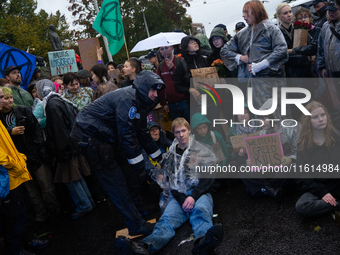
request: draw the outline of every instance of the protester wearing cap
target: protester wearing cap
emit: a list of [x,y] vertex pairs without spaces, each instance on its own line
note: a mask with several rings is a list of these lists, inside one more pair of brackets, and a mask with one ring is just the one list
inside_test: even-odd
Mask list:
[[315,19],[315,26],[321,28],[322,28],[324,23],[327,21],[326,9],[327,5],[327,1],[319,0],[315,0],[309,5],[312,6],[313,6],[316,12],[315,15],[319,18]]
[[322,28],[319,38],[319,41],[317,57],[317,65],[320,70],[323,77],[340,77],[340,21],[340,11],[337,4],[332,3],[327,6],[329,21],[326,22]]
[[80,86],[83,87],[90,87],[91,85],[91,81],[90,79],[91,75],[87,70],[83,69],[82,69],[77,72],[78,79],[79,77]]
[[215,28],[219,27],[223,29],[228,39],[228,42],[232,37],[232,36],[228,34],[228,31],[226,25],[222,24],[219,24],[214,27]]
[[[121,168],[127,162],[118,158],[126,158],[129,164],[138,174],[141,184],[145,178],[144,160],[136,141],[137,138],[139,143],[152,159],[158,161],[161,159],[161,152],[155,142],[151,137],[146,126],[146,117],[148,113],[148,109],[157,96],[158,91],[164,89],[165,85],[159,76],[150,71],[142,71],[136,75],[133,85],[125,88],[110,92],[104,95],[90,104],[77,115],[76,123],[72,135],[73,139],[83,142],[83,144],[89,144],[85,148],[88,161],[97,175],[108,195],[115,204],[125,219],[128,230],[130,235],[146,234],[152,231],[153,225],[146,222],[138,212],[129,196],[129,192]],[[117,157],[117,155],[124,155],[121,157]]]
[[150,70],[156,73],[157,68],[159,64],[159,63],[157,55],[157,51],[153,50],[149,52],[148,55],[145,56],[146,59],[149,59],[150,64],[153,65],[152,69]]
[[246,27],[245,23],[243,22],[238,22],[237,24],[236,22],[235,28],[235,32],[238,33],[242,28]]
[[12,90],[13,94],[13,96],[14,104],[18,105],[22,105],[28,108],[32,107],[33,105],[33,99],[29,92],[28,92],[20,87],[21,79],[21,72],[20,74],[21,67],[17,66],[10,66],[6,68],[5,73],[6,79],[10,81],[10,86]]

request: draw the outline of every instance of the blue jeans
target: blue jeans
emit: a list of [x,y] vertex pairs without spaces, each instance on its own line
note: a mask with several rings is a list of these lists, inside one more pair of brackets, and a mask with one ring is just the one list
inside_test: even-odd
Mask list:
[[80,212],[91,210],[92,208],[95,204],[90,193],[85,181],[82,177],[81,179],[77,181],[73,181],[66,183],[72,198],[76,206],[76,207],[75,211]]
[[149,245],[149,250],[150,254],[154,254],[166,245],[175,235],[175,230],[181,226],[185,222],[189,219],[192,226],[192,230],[194,235],[195,240],[205,235],[209,228],[213,226],[212,218],[213,214],[213,200],[211,195],[212,194],[208,193],[203,195],[196,201],[193,209],[191,213],[184,212],[181,206],[174,197],[171,198],[163,214],[155,226],[152,234],[147,237],[143,239],[143,242]]
[[177,117],[181,117],[185,118],[190,124],[190,108],[188,99],[186,99],[179,102],[173,103],[168,103],[169,109],[169,115],[172,120],[176,119]]

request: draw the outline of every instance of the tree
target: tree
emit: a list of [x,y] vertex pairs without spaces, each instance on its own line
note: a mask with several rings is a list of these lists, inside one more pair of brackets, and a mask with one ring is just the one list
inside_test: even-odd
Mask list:
[[[149,30],[151,36],[160,32],[167,32],[172,31],[175,29],[180,29],[184,32],[189,33],[190,26],[192,21],[190,17],[186,16],[186,11],[185,6],[190,6],[188,0],[122,0],[120,3],[121,12],[126,40],[129,52],[137,42],[148,37],[147,35],[143,18],[143,11],[145,16]],[[73,23],[73,25],[82,25],[83,29],[75,32],[75,36],[80,39],[83,39],[98,36],[98,34],[92,27],[96,14],[93,3],[93,1],[83,0],[69,0],[70,3],[69,10],[76,19]],[[114,56],[114,60],[118,63],[123,63],[126,58],[125,48],[124,47]],[[98,0],[99,8],[104,0]]]
[[38,14],[34,13],[37,7],[36,1],[30,0],[9,0],[11,1],[0,0],[1,7],[0,12],[1,13],[0,20],[1,27],[0,32],[0,40],[1,42],[11,46],[26,51],[27,47],[35,48],[34,55],[38,55],[44,57],[46,63],[48,59],[47,52],[53,50],[49,40],[48,34],[49,30],[48,26],[53,23],[59,36],[64,45],[65,44],[69,43],[72,38],[66,19],[65,15],[61,15],[60,10],[53,14],[48,15],[45,10],[40,10]]

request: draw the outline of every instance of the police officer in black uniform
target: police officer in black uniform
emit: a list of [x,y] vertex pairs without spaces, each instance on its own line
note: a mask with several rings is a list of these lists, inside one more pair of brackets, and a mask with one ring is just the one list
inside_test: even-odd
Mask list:
[[132,202],[122,170],[122,162],[116,156],[122,151],[125,157],[132,168],[137,171],[140,181],[145,178],[144,161],[140,148],[136,143],[136,137],[139,143],[152,159],[157,161],[161,159],[161,152],[155,142],[151,137],[147,128],[146,118],[152,104],[157,97],[157,93],[166,87],[158,75],[150,71],[142,71],[136,77],[133,85],[110,92],[96,100],[80,112],[77,116],[75,126],[71,136],[80,142],[79,144],[85,146],[86,157],[91,167],[97,173],[98,177],[107,193],[125,219],[128,230],[130,235],[147,234],[151,232],[154,225],[146,222],[142,217]]

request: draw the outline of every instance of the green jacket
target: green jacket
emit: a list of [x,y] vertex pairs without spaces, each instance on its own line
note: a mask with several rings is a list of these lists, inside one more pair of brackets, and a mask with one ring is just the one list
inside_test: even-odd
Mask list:
[[19,88],[16,87],[11,85],[11,89],[13,93],[13,100],[14,104],[19,105],[21,105],[27,107],[29,110],[33,105],[33,99],[30,93],[23,89],[19,87]]
[[[213,138],[211,134],[211,123],[206,116],[205,116],[200,113],[197,113],[192,116],[191,123],[191,125],[192,131],[196,140],[209,145],[213,146],[214,144]],[[230,154],[227,148],[222,136],[219,132],[215,131],[212,131],[214,134],[216,138],[216,143],[218,143],[219,144],[225,158],[221,163],[219,164],[223,166],[234,157],[233,153],[233,149]],[[208,127],[208,133],[203,137],[199,135],[195,132],[195,128],[201,124],[204,124],[202,123],[207,123]]]

